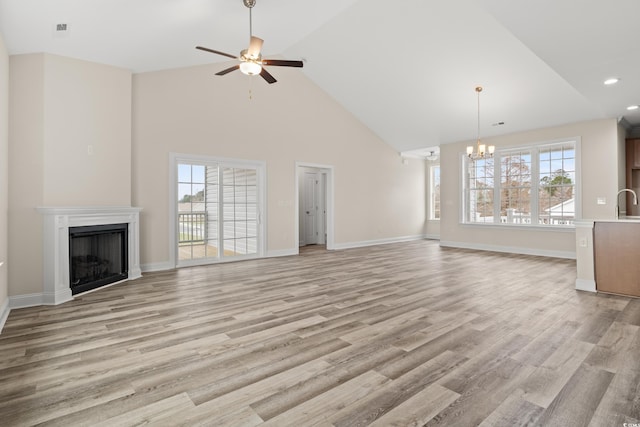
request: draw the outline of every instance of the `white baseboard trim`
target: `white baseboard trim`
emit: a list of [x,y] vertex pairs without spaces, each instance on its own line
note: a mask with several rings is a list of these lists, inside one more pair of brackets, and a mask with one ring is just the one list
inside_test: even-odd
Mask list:
[[440,240],[440,235],[438,234],[426,234],[424,238],[428,240]]
[[66,288],[68,289],[63,289],[53,293],[46,292],[46,291],[42,293],[42,305],[56,305],[64,303],[73,300],[72,292],[70,288]]
[[380,239],[374,240],[354,242],[340,243],[335,243],[333,249],[338,250],[364,247],[387,244],[406,242],[426,239],[428,237],[425,235],[416,235],[414,236],[405,236],[401,237]]
[[292,248],[290,249],[277,250],[269,251],[267,253],[266,258],[281,257],[290,256],[294,256],[299,254],[299,249],[297,248]]
[[[8,298],[8,305],[10,309],[28,308],[29,307],[49,305],[58,305],[70,301],[74,299],[70,289],[64,290],[56,294],[39,293],[11,296]],[[135,278],[128,278],[123,280],[105,285],[95,289],[90,290],[77,295],[87,294],[91,292],[98,291],[107,287],[133,280]]]
[[11,296],[9,298],[9,307],[12,309],[25,308],[29,307],[45,305],[45,299],[43,293],[33,293],[35,294],[30,294]]
[[444,241],[440,240],[440,247],[447,247],[469,249],[476,250],[518,254],[557,258],[576,259],[576,253],[568,251],[553,251],[538,249],[522,247],[501,246],[461,242]]
[[591,292],[595,293],[597,292],[596,288],[596,284],[595,280],[591,279],[576,279],[575,288],[577,290]]
[[129,270],[127,279],[124,280],[134,280],[142,277],[142,271],[140,268],[136,268],[136,269]]
[[[394,243],[406,242],[411,241],[427,239],[437,239],[440,237],[436,235],[429,237],[426,235],[418,235],[414,236],[408,236],[393,238],[365,241],[334,244],[333,250],[347,249]],[[141,269],[143,273],[148,272],[153,272],[170,270],[176,268],[171,262],[160,262],[158,263],[141,264]],[[268,251],[266,255],[261,258],[272,258],[279,257],[294,256],[299,254],[299,248],[291,248],[287,249],[275,250]]]
[[11,310],[9,306],[9,299],[7,298],[4,302],[0,308],[0,334],[1,334],[6,321]]
[[152,263],[146,264],[141,265],[141,269],[142,273],[149,272],[153,272],[170,270],[175,268],[175,264],[174,266],[173,263],[167,261],[167,262]]

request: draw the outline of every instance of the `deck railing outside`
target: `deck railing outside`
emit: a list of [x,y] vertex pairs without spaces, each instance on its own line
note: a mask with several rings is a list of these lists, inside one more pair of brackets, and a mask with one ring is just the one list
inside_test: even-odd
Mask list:
[[206,233],[206,212],[187,212],[183,213],[178,213],[179,239],[179,244],[203,243],[205,241]]

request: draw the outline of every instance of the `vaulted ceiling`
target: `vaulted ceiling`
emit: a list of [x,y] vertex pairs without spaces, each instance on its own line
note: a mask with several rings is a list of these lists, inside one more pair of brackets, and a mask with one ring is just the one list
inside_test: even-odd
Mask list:
[[[627,106],[640,104],[640,2],[636,0],[400,0],[258,0],[252,12],[254,34],[264,39],[264,56],[305,60],[301,71],[399,152],[475,138],[477,130],[476,86],[481,85],[481,136],[490,136],[591,119],[616,118],[636,127],[640,125],[640,110],[628,111]],[[249,44],[249,10],[238,0],[0,0],[0,31],[11,54],[47,52],[131,69],[134,73],[218,62],[221,70],[233,64],[228,58],[193,49],[197,44],[236,55]],[[616,85],[604,86],[603,81],[613,76],[622,79]],[[67,32],[56,32],[56,24],[67,24]],[[270,69],[276,77],[280,69]],[[285,77],[276,84],[287,84]]]

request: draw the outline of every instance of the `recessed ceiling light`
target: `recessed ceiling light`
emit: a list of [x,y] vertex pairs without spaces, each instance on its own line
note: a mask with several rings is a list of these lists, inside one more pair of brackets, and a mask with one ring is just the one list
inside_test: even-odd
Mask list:
[[604,81],[605,86],[606,85],[613,85],[619,82],[621,80],[618,78],[610,78]]
[[640,106],[638,105],[632,105],[627,107],[627,110],[635,110],[639,108],[640,108]]

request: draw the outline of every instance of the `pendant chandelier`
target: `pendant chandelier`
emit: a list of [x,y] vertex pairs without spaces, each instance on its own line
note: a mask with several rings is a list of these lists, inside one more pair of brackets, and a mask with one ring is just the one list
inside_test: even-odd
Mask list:
[[427,156],[426,155],[425,159],[430,161],[434,161],[438,159],[438,155],[435,151],[431,150]]
[[495,146],[491,145],[488,146],[488,152],[485,144],[481,143],[480,136],[480,93],[483,89],[480,85],[474,89],[477,93],[477,140],[475,151],[473,146],[468,146],[466,151],[469,158],[473,161],[493,157]]

